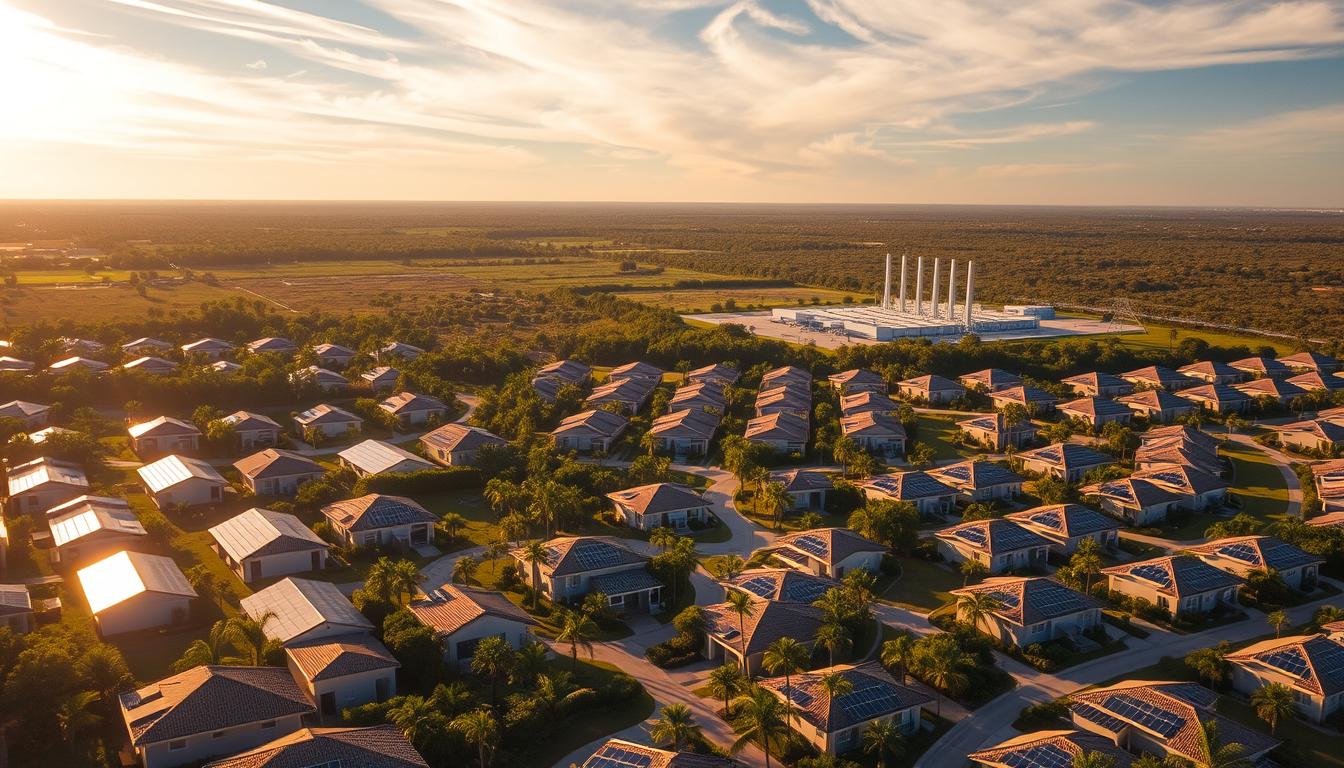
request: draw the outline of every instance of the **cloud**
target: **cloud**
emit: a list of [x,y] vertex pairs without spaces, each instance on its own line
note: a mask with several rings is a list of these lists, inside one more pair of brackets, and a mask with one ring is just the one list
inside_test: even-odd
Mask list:
[[1131,166],[1125,163],[1113,162],[1105,163],[1037,163],[984,165],[976,167],[974,171],[977,175],[1002,178],[1027,178],[1083,174],[1103,174],[1126,169]]
[[258,70],[263,70],[267,69],[267,62],[263,59],[258,59],[245,65],[247,69]]
[[1327,147],[1337,151],[1344,150],[1344,103],[1309,109],[1286,112],[1234,125],[1207,130],[1185,137],[1186,146],[1203,152],[1236,153],[1251,155],[1302,155],[1316,153]]

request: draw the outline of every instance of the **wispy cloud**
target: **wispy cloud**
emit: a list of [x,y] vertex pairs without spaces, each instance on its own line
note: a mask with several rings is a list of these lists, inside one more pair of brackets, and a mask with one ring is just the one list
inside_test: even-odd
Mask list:
[[1232,152],[1257,155],[1299,155],[1318,152],[1325,147],[1344,151],[1344,102],[1319,108],[1287,112],[1233,125],[1202,131],[1186,138],[1187,146],[1204,152]]

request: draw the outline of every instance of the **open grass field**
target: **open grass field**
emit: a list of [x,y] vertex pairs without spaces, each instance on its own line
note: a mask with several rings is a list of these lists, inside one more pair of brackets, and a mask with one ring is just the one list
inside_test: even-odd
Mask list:
[[1239,445],[1222,448],[1220,453],[1231,461],[1233,467],[1232,490],[1242,501],[1244,511],[1261,520],[1270,521],[1281,519],[1287,514],[1288,491],[1278,466],[1262,452]]
[[730,300],[740,308],[750,307],[769,308],[784,306],[796,306],[816,300],[825,303],[840,303],[848,296],[858,302],[870,298],[863,295],[821,288],[801,287],[766,287],[762,288],[677,290],[625,292],[622,296],[633,301],[657,306],[682,314],[707,313],[713,311],[716,304],[721,308]]
[[928,612],[938,609],[951,600],[950,590],[963,587],[963,578],[949,567],[918,558],[901,558],[902,573],[880,595],[881,599],[901,607],[921,612]]
[[[918,430],[915,441],[929,445],[934,449],[936,461],[955,460],[975,455],[976,451],[954,442],[953,438],[957,431],[956,418],[941,414],[919,414],[918,419]],[[969,418],[972,414],[967,414],[964,418]]]
[[[1263,346],[1275,348],[1280,354],[1289,354],[1296,349],[1288,340],[1223,331],[1207,328],[1182,327],[1144,321],[1145,332],[1116,334],[1123,344],[1134,348],[1168,350],[1189,338],[1199,338],[1214,346],[1232,346],[1245,345],[1253,349]],[[1093,317],[1078,313],[1058,312],[1059,317]],[[1171,331],[1177,332],[1173,342]]]

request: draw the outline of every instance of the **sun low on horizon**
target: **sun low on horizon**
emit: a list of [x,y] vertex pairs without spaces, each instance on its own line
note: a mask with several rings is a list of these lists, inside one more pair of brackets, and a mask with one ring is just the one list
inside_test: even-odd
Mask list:
[[284,0],[0,0],[0,67],[7,85],[0,120],[0,198],[707,201],[1344,207],[1344,3],[1333,0],[1073,0],[1066,2],[872,0]]

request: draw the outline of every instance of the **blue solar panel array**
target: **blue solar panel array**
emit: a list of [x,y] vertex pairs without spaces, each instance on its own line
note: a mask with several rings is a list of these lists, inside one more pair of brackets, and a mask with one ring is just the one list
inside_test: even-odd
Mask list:
[[1261,558],[1257,548],[1251,544],[1242,542],[1222,547],[1218,549],[1219,553],[1230,558],[1253,565],[1261,565]]
[[793,601],[811,603],[818,599],[831,587],[830,583],[817,579],[808,579],[796,578],[789,581],[787,587],[787,598]]
[[1298,649],[1293,647],[1259,656],[1262,661],[1283,671],[1297,678],[1301,679],[1310,677],[1310,668],[1307,661]]
[[1020,604],[1020,597],[1014,592],[995,590],[987,593],[998,602],[1001,607],[1005,609],[1016,609]]
[[1129,572],[1135,576],[1166,587],[1172,586],[1172,582],[1168,571],[1164,566],[1153,564],[1138,565]]
[[1033,515],[1028,519],[1039,525],[1063,532],[1063,519],[1060,511],[1056,510],[1044,512]]
[[652,757],[647,754],[632,751],[616,745],[609,744],[604,746],[584,764],[584,768],[648,768],[652,763]]
[[1073,755],[1053,744],[1045,744],[1031,747],[1027,749],[1011,752],[1003,756],[1000,761],[1011,768],[1070,768],[1073,764]]
[[1127,723],[1088,704],[1080,702],[1074,702],[1071,708],[1074,713],[1081,717],[1114,733],[1119,731],[1126,727]]
[[965,540],[982,547],[986,546],[987,542],[987,535],[986,528],[982,526],[971,526],[973,527],[960,528],[954,531],[954,535]]
[[621,555],[614,547],[603,542],[591,541],[582,541],[575,545],[573,552],[581,569],[588,570],[614,566],[620,563]]
[[1235,581],[1234,577],[1197,559],[1184,557],[1173,561],[1181,588],[1187,591],[1195,593],[1207,591],[1225,586]]
[[786,691],[786,695],[791,702],[796,706],[800,708],[808,708],[814,703],[815,699],[813,695],[795,686],[790,686]]
[[1166,738],[1174,736],[1185,724],[1186,720],[1178,714],[1137,698],[1122,694],[1108,696],[1103,703],[1104,707],[1122,718],[1138,724]]
[[819,557],[825,557],[829,550],[827,542],[819,536],[811,535],[804,535],[792,541],[793,546],[809,554]]
[[855,721],[867,721],[895,711],[900,706],[900,699],[892,687],[877,684],[855,690],[851,693],[839,698],[838,702],[844,711]]
[[1031,606],[1045,617],[1055,617],[1075,613],[1089,607],[1089,603],[1084,596],[1077,592],[1053,581],[1043,580],[1034,583],[1029,598]]
[[769,599],[775,594],[776,582],[775,578],[767,576],[758,576],[747,580],[739,584],[739,587],[760,597]]

